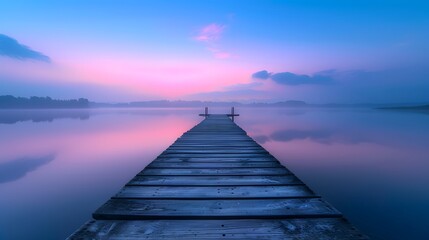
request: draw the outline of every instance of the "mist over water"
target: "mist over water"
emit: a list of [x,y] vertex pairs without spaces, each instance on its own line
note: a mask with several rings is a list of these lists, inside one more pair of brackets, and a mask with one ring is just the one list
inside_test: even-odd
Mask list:
[[[88,109],[84,110],[0,110],[0,239],[64,239],[91,217],[92,212],[105,202],[184,132],[203,119],[197,115],[204,109]],[[242,115],[235,120],[252,137],[268,150],[316,192],[337,208],[356,226],[374,239],[424,239],[428,236],[429,208],[429,114],[364,109],[238,108],[237,112]],[[211,112],[226,113],[230,109],[210,109]]]

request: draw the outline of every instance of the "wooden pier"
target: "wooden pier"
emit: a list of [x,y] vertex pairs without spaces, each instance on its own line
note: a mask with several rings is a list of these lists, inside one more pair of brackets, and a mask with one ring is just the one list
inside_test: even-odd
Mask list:
[[357,230],[343,217],[341,213],[319,197],[268,152],[251,138],[226,115],[211,115],[206,111],[204,120],[183,135],[127,184],[119,192],[93,213],[93,218],[68,238],[71,239],[287,239],[369,239]]

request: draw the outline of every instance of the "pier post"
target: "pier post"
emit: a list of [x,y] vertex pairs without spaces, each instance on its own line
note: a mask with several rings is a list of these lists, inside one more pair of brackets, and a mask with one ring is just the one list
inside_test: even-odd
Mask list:
[[205,113],[203,114],[199,114],[199,116],[204,116],[206,118],[209,116],[208,111],[208,107],[205,107]]
[[239,116],[239,114],[235,114],[235,108],[233,107],[231,107],[231,113],[226,115],[229,117],[231,117],[232,121],[234,122],[236,116]]

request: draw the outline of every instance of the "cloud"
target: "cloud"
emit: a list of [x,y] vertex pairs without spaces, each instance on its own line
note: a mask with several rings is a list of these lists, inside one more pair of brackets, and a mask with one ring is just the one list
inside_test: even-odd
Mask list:
[[291,73],[287,74],[271,73],[265,70],[252,73],[246,72],[249,77],[247,83],[229,85],[215,92],[207,92],[196,94],[190,99],[224,100],[248,102],[273,102],[291,100],[300,100],[310,103],[332,103],[355,104],[362,103],[385,104],[391,103],[426,104],[429,102],[428,94],[429,88],[429,68],[424,68],[419,66],[411,67],[395,68],[375,71],[361,70],[326,70],[317,72],[310,75],[302,75]]
[[201,42],[205,45],[207,50],[212,53],[215,58],[222,59],[226,59],[235,57],[236,56],[226,51],[220,49],[217,43],[221,38],[223,34],[226,27],[225,25],[216,24],[215,22],[204,27],[200,30],[198,35],[193,38],[197,41]]
[[[287,72],[277,73],[271,73],[266,70],[262,70],[254,73],[251,76],[250,82],[226,86],[219,91],[203,92],[186,96],[191,100],[204,99],[208,99],[214,101],[224,101],[226,100],[231,101],[254,102],[266,102],[285,101],[285,99],[296,99],[296,97],[290,94],[286,94],[288,89],[282,86],[285,85],[302,85],[307,84],[320,85],[333,83],[333,77],[336,73],[335,69],[316,73],[312,77],[305,75],[299,75]],[[273,81],[264,81],[269,79]]]
[[220,24],[212,23],[202,28],[199,33],[195,38],[195,40],[205,42],[211,42],[216,41],[221,38],[221,34],[222,35],[225,28],[225,26]]
[[334,81],[331,75],[331,71],[321,72],[317,73],[312,76],[306,75],[300,75],[289,72],[270,73],[265,70],[252,74],[252,78],[257,79],[264,79],[262,80],[270,79],[279,84],[292,86],[313,84],[320,85],[330,84]]
[[298,75],[288,72],[283,72],[281,73],[273,74],[271,77],[272,81],[273,80],[277,83],[287,85],[293,85],[314,84],[329,84],[333,82],[333,79],[327,76],[317,75],[312,76],[304,75]]
[[271,74],[267,71],[266,70],[262,70],[262,71],[257,72],[253,74],[252,73],[252,78],[257,79],[265,79],[263,80],[270,78]]
[[16,40],[10,37],[3,34],[0,34],[0,56],[3,56],[17,59],[21,60],[25,60],[29,59],[34,60],[46,62],[50,62],[51,61],[49,57],[39,52],[33,50],[26,46],[21,44]]

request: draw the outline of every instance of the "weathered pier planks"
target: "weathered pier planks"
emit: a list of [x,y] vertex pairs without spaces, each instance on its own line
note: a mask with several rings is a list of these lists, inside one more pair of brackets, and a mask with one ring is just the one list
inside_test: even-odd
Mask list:
[[303,183],[297,178],[293,175],[273,176],[150,176],[138,175],[129,182],[127,186],[135,185],[158,186],[219,186],[255,186],[288,185],[302,185]]
[[109,200],[93,213],[93,218],[68,238],[71,239],[368,239],[343,218],[342,214],[318,196],[263,148],[252,139],[226,115],[210,115],[206,112],[204,120],[183,135]]

